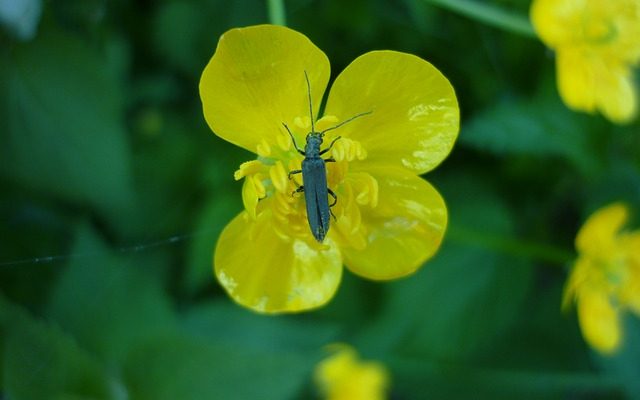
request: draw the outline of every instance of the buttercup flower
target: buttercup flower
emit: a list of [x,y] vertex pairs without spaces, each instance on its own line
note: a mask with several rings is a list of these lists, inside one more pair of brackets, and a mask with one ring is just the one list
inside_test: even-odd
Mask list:
[[389,373],[382,363],[369,361],[365,362],[358,359],[358,355],[354,349],[346,345],[332,345],[329,350],[334,353],[318,364],[314,373],[315,382],[324,399],[331,400],[381,400],[386,398],[389,384]]
[[586,222],[577,235],[576,244],[579,255],[566,285],[563,305],[566,309],[573,299],[576,303],[581,330],[587,342],[597,350],[603,353],[611,353],[618,349],[622,341],[621,315],[627,310],[640,316],[640,230],[631,232],[621,230],[628,218],[627,208],[618,202],[596,211]]
[[557,78],[560,95],[567,106],[573,109],[592,113],[597,110],[613,122],[620,123],[626,122],[633,118],[637,108],[637,99],[631,67],[640,61],[640,0],[534,0],[531,9],[531,19],[536,31],[544,43],[556,51]]
[[371,51],[356,59],[337,77],[328,96],[323,116],[314,123],[318,132],[342,123],[362,113],[368,113],[325,133],[322,150],[339,137],[325,157],[336,161],[326,163],[327,185],[337,196],[329,231],[320,244],[314,239],[307,221],[304,196],[293,193],[303,182],[300,174],[288,176],[290,172],[300,169],[303,158],[295,149],[284,124],[289,127],[297,144],[302,148],[311,129],[309,96],[314,116],[318,116],[323,93],[329,81],[330,69],[327,56],[303,35],[285,27],[263,25],[230,30],[221,37],[214,55],[203,72],[200,88],[205,120],[216,135],[257,155],[256,159],[243,163],[235,173],[236,180],[244,179],[242,194],[245,209],[227,225],[221,234],[215,251],[214,268],[218,280],[236,302],[259,312],[271,313],[300,311],[321,306],[333,296],[341,279],[343,262],[352,272],[367,278],[381,280],[398,278],[412,273],[437,251],[447,224],[447,212],[443,199],[431,185],[417,176],[436,167],[450,152],[458,133],[459,111],[454,91],[447,79],[431,64],[413,55],[391,51]]

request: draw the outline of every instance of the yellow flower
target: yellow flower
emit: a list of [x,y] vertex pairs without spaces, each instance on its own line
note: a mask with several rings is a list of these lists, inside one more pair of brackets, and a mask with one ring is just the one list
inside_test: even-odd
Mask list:
[[359,360],[356,351],[347,345],[333,345],[329,347],[333,354],[318,364],[315,370],[314,379],[323,397],[328,400],[381,400],[386,398],[389,384],[389,373],[382,363],[368,361],[364,362]]
[[631,67],[640,61],[640,0],[534,0],[531,9],[531,19],[536,31],[544,43],[556,51],[557,77],[560,95],[567,106],[573,109],[592,113],[598,110],[613,122],[622,123],[629,121],[634,117],[637,107],[637,100]]
[[579,320],[582,332],[587,342],[597,350],[605,354],[614,352],[620,347],[622,340],[621,314],[627,310],[640,316],[640,230],[631,232],[620,231],[628,218],[627,208],[623,204],[615,203],[595,212],[586,222],[577,235],[576,244],[579,255],[566,285],[563,304],[565,308],[572,300],[576,302]]
[[221,37],[215,53],[203,72],[200,89],[205,119],[215,134],[256,154],[256,159],[243,163],[235,173],[235,179],[244,179],[242,194],[245,209],[226,226],[217,243],[214,262],[216,276],[229,295],[239,304],[264,313],[295,312],[322,306],[334,295],[341,279],[343,262],[352,272],[367,278],[381,280],[397,278],[413,273],[436,252],[442,240],[447,222],[447,212],[443,199],[433,187],[418,176],[436,167],[451,151],[459,129],[459,111],[454,91],[447,79],[431,64],[413,55],[391,51],[375,51],[364,54],[351,63],[334,81],[322,116],[314,125],[318,132],[362,113],[369,113],[326,133],[324,149],[339,136],[329,155],[337,162],[326,163],[328,187],[336,193],[338,199],[326,238],[320,244],[314,239],[307,221],[304,196],[291,194],[302,182],[299,174],[288,177],[289,172],[300,169],[303,157],[296,151],[283,123],[292,130],[296,143],[302,147],[310,130],[310,109],[305,72],[309,79],[313,113],[316,117],[331,73],[327,56],[303,35],[285,27],[262,25],[230,30]]

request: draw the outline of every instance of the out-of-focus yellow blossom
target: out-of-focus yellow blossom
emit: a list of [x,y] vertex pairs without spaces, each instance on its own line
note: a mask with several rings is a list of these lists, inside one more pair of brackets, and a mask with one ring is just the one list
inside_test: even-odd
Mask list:
[[534,0],[531,9],[531,19],[537,33],[544,43],[556,51],[557,78],[560,95],[567,106],[573,109],[592,113],[597,110],[613,122],[623,123],[633,119],[637,109],[637,97],[634,81],[632,67],[640,62],[640,0]]
[[346,345],[333,345],[329,347],[333,354],[319,363],[315,370],[314,379],[323,398],[329,400],[379,400],[386,399],[390,380],[388,371],[382,363],[358,360],[358,355],[354,349]]
[[622,319],[623,312],[628,311],[640,316],[640,230],[630,232],[621,230],[628,218],[628,209],[622,204],[616,203],[596,211],[586,222],[577,235],[576,244],[579,255],[566,285],[563,305],[565,309],[572,301],[576,301],[579,320],[582,332],[587,342],[598,351],[606,354],[615,352],[620,346],[623,338]]
[[313,115],[317,116],[330,73],[329,60],[307,37],[286,27],[263,25],[229,30],[221,37],[215,53],[203,72],[200,89],[205,119],[216,135],[257,155],[256,159],[243,163],[235,173],[236,180],[244,178],[242,194],[245,209],[222,232],[215,251],[214,269],[218,279],[230,296],[239,304],[264,313],[295,312],[322,306],[334,295],[341,279],[343,262],[353,272],[367,278],[381,280],[398,278],[412,273],[437,251],[448,223],[444,200],[431,185],[418,176],[436,167],[451,151],[459,130],[459,109],[453,88],[445,77],[429,63],[413,55],[391,51],[373,51],[358,57],[336,79],[329,94],[323,116],[315,124],[316,132],[338,124],[360,113],[371,112],[325,134],[324,147],[340,136],[329,154],[336,162],[326,163],[328,185],[338,196],[337,205],[331,209],[336,217],[322,245],[315,240],[308,226],[303,196],[292,196],[301,175],[288,179],[288,172],[300,169],[302,157],[295,149],[283,123],[290,127],[299,146],[303,146],[311,125],[305,71],[311,87]]

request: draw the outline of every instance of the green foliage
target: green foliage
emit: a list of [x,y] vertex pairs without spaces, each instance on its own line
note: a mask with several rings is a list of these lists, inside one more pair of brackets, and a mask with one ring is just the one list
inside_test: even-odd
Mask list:
[[477,113],[462,129],[460,140],[461,144],[483,151],[499,155],[523,155],[546,159],[553,157],[564,159],[577,169],[587,175],[596,171],[600,160],[594,144],[594,119],[571,112],[559,100],[556,93],[545,89],[532,99],[509,99],[493,105],[489,109]]
[[467,177],[454,175],[448,178],[440,187],[448,200],[451,217],[449,235],[435,259],[426,265],[411,278],[388,284],[389,298],[380,314],[380,319],[369,330],[363,339],[372,348],[393,347],[398,353],[412,358],[423,356],[435,361],[458,361],[467,359],[488,346],[512,324],[529,289],[532,275],[530,266],[525,260],[500,254],[468,241],[469,235],[461,231],[460,226],[482,227],[482,234],[506,236],[513,234],[513,219],[508,209],[495,194]]
[[36,320],[24,310],[0,298],[1,313],[0,326],[4,342],[3,367],[4,371],[2,387],[10,398],[21,399],[35,399],[53,398],[57,399],[70,398],[111,398],[114,382],[111,382],[101,365],[87,352],[78,346],[71,337],[62,332],[58,327]]
[[0,62],[0,79],[6,92],[0,99],[0,119],[4,121],[3,144],[0,148],[0,175],[23,186],[82,205],[88,204],[111,216],[132,200],[131,173],[131,157],[123,124],[122,94],[112,72],[105,68],[106,61],[100,54],[78,39],[51,28],[40,34],[34,42],[19,45]]
[[138,399],[198,399],[207,398],[246,399],[259,398],[284,399],[293,397],[311,368],[310,360],[300,354],[276,353],[235,348],[212,344],[186,337],[174,336],[151,341],[132,352],[125,366],[124,373],[132,397]]
[[[301,317],[290,317],[274,318],[247,313],[235,306],[226,302],[212,302],[199,305],[186,314],[183,320],[183,326],[191,333],[223,343],[233,347],[241,346],[264,351],[268,350],[274,352],[287,352],[294,351],[313,355],[324,345],[336,339],[340,329],[336,324],[320,320]],[[255,330],[260,331],[260,335],[255,335]]]
[[83,225],[78,229],[76,242],[72,248],[74,254],[92,255],[90,260],[84,256],[73,260],[61,274],[53,289],[47,316],[56,321],[66,331],[72,334],[81,345],[108,363],[121,362],[130,349],[140,342],[174,329],[175,322],[171,306],[162,291],[158,279],[148,275],[158,271],[141,269],[131,258],[113,256],[89,228]]
[[623,389],[628,398],[633,399],[640,399],[640,380],[637,379],[640,375],[640,345],[640,322],[637,318],[627,317],[623,321],[626,336],[624,345],[620,351],[611,357],[600,357],[597,361],[604,369],[606,374],[612,378],[621,380]]
[[392,375],[392,395],[399,399],[444,398],[639,398],[640,324],[632,315],[625,322],[625,347],[613,357],[598,356],[584,343],[573,308],[561,313],[560,304],[577,230],[591,211],[611,201],[627,201],[640,216],[640,124],[614,127],[606,120],[568,110],[556,93],[553,57],[531,34],[526,14],[529,2],[443,0],[284,2],[287,23],[317,44],[331,59],[333,78],[358,55],[376,48],[411,52],[435,64],[454,85],[463,112],[459,141],[448,160],[427,176],[447,201],[450,218],[447,235],[439,253],[412,277],[392,282],[367,282],[346,272],[337,295],[327,307],[304,315],[272,317],[254,314],[234,304],[212,277],[213,250],[221,230],[241,209],[241,183],[232,179],[238,165],[255,157],[215,137],[204,122],[197,88],[200,74],[214,51],[219,36],[229,28],[269,22],[266,2],[214,0],[140,2],[92,0],[82,2],[64,0],[41,3],[43,13],[25,14],[25,20],[0,14],[0,377],[0,399],[315,399],[311,373],[328,343],[350,342],[367,358],[387,363]]
[[204,287],[211,282],[212,270],[212,252],[216,237],[218,237],[226,223],[230,221],[230,216],[240,211],[239,206],[242,201],[238,193],[234,194],[223,192],[216,196],[216,201],[207,204],[198,217],[196,226],[194,227],[196,232],[206,232],[207,234],[194,237],[191,243],[188,254],[187,270],[184,274],[184,285],[186,290],[193,293]]

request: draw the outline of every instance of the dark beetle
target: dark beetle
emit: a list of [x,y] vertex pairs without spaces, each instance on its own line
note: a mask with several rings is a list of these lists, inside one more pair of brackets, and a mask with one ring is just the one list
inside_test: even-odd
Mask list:
[[[332,146],[342,137],[336,137],[325,150],[320,150],[326,132],[337,128],[357,118],[371,113],[371,111],[359,114],[320,132],[315,131],[309,79],[305,70],[305,78],[307,84],[311,125],[311,132],[307,133],[304,151],[298,147],[292,134],[287,125],[282,123],[289,134],[296,150],[305,157],[302,163],[302,169],[290,171],[288,175],[289,179],[295,174],[302,173],[304,186],[299,186],[292,194],[304,192],[308,222],[313,235],[318,242],[322,243],[329,229],[330,215],[335,217],[330,209],[337,203],[337,196],[327,185],[326,162],[335,162],[334,158],[323,159],[321,156],[331,150]],[[330,194],[334,201],[329,205],[328,198]]]

